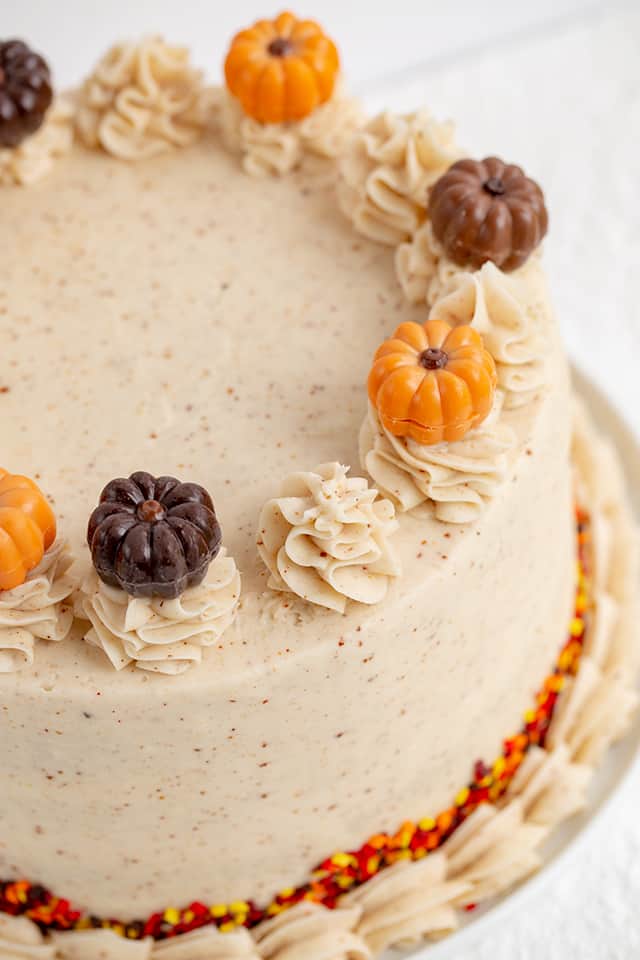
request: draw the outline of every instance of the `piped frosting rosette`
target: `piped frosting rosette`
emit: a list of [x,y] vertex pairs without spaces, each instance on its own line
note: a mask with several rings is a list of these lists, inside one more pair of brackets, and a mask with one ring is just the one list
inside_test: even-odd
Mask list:
[[339,54],[333,42],[315,21],[299,19],[286,11],[273,20],[261,20],[233,37],[225,62],[226,94],[222,97],[220,123],[223,140],[229,149],[241,156],[244,168],[250,175],[284,174],[304,163],[306,169],[335,158],[342,150],[355,129],[364,121],[363,111],[357,100],[346,95],[339,84]]
[[446,257],[443,249],[434,235],[431,223],[427,221],[418,228],[411,240],[402,243],[396,248],[394,261],[397,278],[408,301],[415,304],[426,303],[430,305],[447,291],[456,277],[465,270]]
[[77,616],[92,624],[84,640],[103,651],[117,671],[131,664],[141,670],[169,675],[179,674],[201,661],[203,648],[217,643],[237,613],[242,583],[235,562],[221,547],[222,534],[211,498],[203,486],[168,476],[155,477],[141,470],[126,478],[117,478],[107,484],[90,519],[87,536],[94,566],[77,599]]
[[359,101],[347,95],[339,87],[328,101],[307,117],[295,122],[264,124],[245,114],[237,101],[226,93],[222,95],[219,119],[221,134],[227,149],[240,156],[244,170],[252,176],[283,175],[303,165],[306,171],[313,172],[315,167],[321,172],[327,162],[335,159],[363,120],[363,113]]
[[360,461],[381,491],[404,511],[424,506],[440,520],[461,524],[474,521],[506,476],[508,451],[514,446],[515,434],[501,419],[503,396],[496,388],[496,365],[477,330],[468,324],[453,324],[444,319],[431,319],[423,324],[404,322],[377,350],[368,380],[369,412],[360,432]]
[[444,320],[455,325],[468,324],[481,333],[487,348],[495,359],[498,377],[498,385],[505,395],[505,407],[510,408],[521,406],[531,401],[545,385],[544,357],[544,332],[540,327],[539,319],[526,309],[525,302],[527,288],[526,278],[519,274],[507,275],[489,261],[477,272],[452,275],[448,290],[431,307],[430,318]]
[[73,605],[71,597],[77,585],[71,570],[73,560],[64,541],[57,541],[45,554],[41,562],[31,571],[23,584],[8,591],[0,591],[0,672],[11,672],[33,664],[35,642],[39,639],[58,642],[66,638],[73,624]]
[[42,179],[51,169],[56,159],[68,153],[73,145],[73,107],[69,100],[61,97],[54,101],[45,118],[43,124],[37,132],[13,148],[0,148],[0,186],[20,185],[28,186]]
[[334,462],[316,467],[314,471],[291,474],[283,483],[280,496],[266,503],[260,515],[257,543],[259,553],[271,574],[269,585],[272,589],[292,593],[311,603],[343,613],[348,600],[374,605],[386,595],[390,579],[399,575],[400,567],[389,540],[397,529],[394,506],[389,500],[379,499],[377,488],[370,488],[366,479],[348,476],[348,468]]
[[76,585],[69,573],[72,562],[64,542],[58,539],[56,519],[50,504],[38,486],[31,478],[0,469],[0,672],[12,672],[33,663],[36,639],[59,641],[65,638],[71,628],[73,620],[71,605],[67,601]]
[[436,122],[426,110],[411,114],[399,115],[388,112],[376,116],[354,135],[339,159],[340,180],[338,186],[338,197],[341,208],[358,232],[380,243],[395,246],[409,240],[425,221],[428,189],[462,153],[455,144],[453,124]]
[[81,139],[88,147],[101,148],[120,159],[133,160],[150,157],[178,147],[184,147],[197,140],[210,120],[213,94],[204,87],[201,73],[191,65],[187,48],[169,45],[161,37],[147,37],[139,42],[117,44],[108,51],[85,81],[79,93],[76,111],[76,128]]
[[241,590],[240,576],[234,560],[223,549],[210,566],[206,578],[200,585],[188,589],[175,599],[131,597],[122,590],[104,583],[93,571],[85,583],[78,615],[93,625],[84,638],[88,643],[103,650],[117,671],[132,663],[141,670],[172,675],[179,674],[201,661],[203,649],[218,642],[235,617]]
[[460,440],[451,443],[445,442],[431,446],[418,443],[410,438],[397,437],[383,427],[372,405],[360,431],[360,458],[362,466],[372,478],[378,489],[403,511],[419,508],[447,523],[470,523],[476,519],[504,481],[508,471],[508,454],[516,442],[513,430],[501,420],[503,396],[497,392],[491,413],[486,420]]

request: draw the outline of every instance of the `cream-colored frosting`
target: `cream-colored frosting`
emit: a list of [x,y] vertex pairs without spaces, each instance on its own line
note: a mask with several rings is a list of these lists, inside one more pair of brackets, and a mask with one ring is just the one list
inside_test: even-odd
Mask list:
[[25,917],[14,917],[0,912],[0,960],[57,960],[54,947],[46,942],[38,927]]
[[360,907],[330,910],[320,905],[303,901],[257,927],[254,934],[260,957],[264,960],[370,960],[371,954],[365,941],[356,931],[361,914]]
[[151,955],[151,960],[260,960],[250,933],[243,929],[222,933],[212,926],[208,926],[188,934],[158,942],[154,945]]
[[25,583],[9,591],[0,591],[0,673],[8,673],[33,664],[35,645],[38,639],[58,642],[65,639],[72,627],[73,619],[73,607],[70,598],[77,585],[76,579],[72,572],[73,560],[64,541],[58,540],[47,552],[39,565],[30,572]]
[[548,835],[548,828],[528,821],[525,816],[522,803],[515,797],[509,804],[502,808],[485,805],[478,807],[444,845],[442,851],[447,858],[447,877],[466,884],[466,890],[460,899],[460,904],[477,903],[494,897],[504,892],[539,868],[541,861],[540,847]]
[[[355,463],[369,358],[394,325],[426,313],[408,304],[396,280],[391,250],[355,234],[336,206],[332,189],[298,172],[266,182],[246,176],[234,158],[207,137],[189,149],[134,165],[79,148],[62,158],[38,191],[5,191],[2,217],[9,235],[28,235],[30,255],[5,257],[3,307],[16,335],[3,345],[10,392],[0,395],[4,449],[15,470],[32,473],[53,497],[75,554],[87,571],[86,520],[104,483],[141,467],[202,482],[214,497],[228,548],[242,572],[245,603],[220,643],[203,650],[203,666],[172,678],[130,668],[117,673],[102,652],[81,641],[79,629],[63,644],[41,644],[33,669],[0,678],[0,757],[4,803],[0,834],[0,875],[33,877],[94,914],[130,919],[197,899],[210,904],[251,896],[261,905],[335,850],[354,850],[372,833],[448,808],[477,757],[497,757],[504,736],[520,727],[522,714],[563,644],[574,601],[574,534],[569,456],[570,402],[564,355],[551,315],[542,274],[534,265],[527,293],[547,331],[546,384],[537,401],[503,413],[517,436],[507,480],[474,524],[452,525],[403,513],[393,540],[404,570],[380,605],[348,604],[344,616],[265,589],[267,574],[254,546],[257,517],[278,479],[316,462]],[[52,297],[52,276],[66,280]],[[86,223],[101,223],[88,239]],[[47,415],[23,417],[27,407]]]
[[516,442],[515,432],[501,418],[503,395],[498,390],[490,416],[461,440],[430,445],[419,444],[410,438],[396,437],[383,427],[372,404],[360,431],[360,458],[363,469],[367,471],[382,494],[389,497],[405,512],[424,505],[439,520],[457,524],[475,522],[487,502],[493,498],[507,479],[509,468],[509,454]]
[[462,153],[455,143],[453,124],[437,123],[426,110],[411,114],[401,116],[385,111],[369,121],[349,142],[339,159],[340,177],[338,197],[342,210],[360,233],[380,243],[394,246],[411,238],[425,220],[428,189]]
[[626,502],[623,476],[615,452],[609,443],[594,432],[584,406],[575,404],[573,451],[579,494],[592,505],[592,522],[594,561],[592,584],[595,609],[578,675],[567,680],[560,696],[547,738],[550,748],[566,743],[571,759],[579,763],[592,765],[598,762],[607,746],[624,733],[638,705],[639,699],[633,680],[639,666],[638,627],[640,608],[637,585],[640,579],[640,539],[636,522]]
[[448,290],[454,278],[465,271],[446,256],[442,247],[434,236],[430,221],[426,221],[415,233],[411,240],[401,243],[395,250],[395,267],[399,282],[408,301],[415,304],[424,303],[431,304]]
[[387,593],[390,578],[399,576],[401,569],[389,540],[398,529],[393,503],[380,498],[376,489],[370,488],[366,479],[348,476],[349,468],[334,462],[318,466],[314,471],[291,474],[282,484],[280,496],[267,502],[260,513],[257,542],[259,553],[271,574],[269,585],[272,589],[290,592],[312,603],[343,613],[349,599],[369,605],[380,602]]
[[91,629],[85,634],[85,640],[105,653],[115,669],[120,670],[132,663],[141,670],[170,675],[178,675],[202,660],[202,648],[217,643],[236,615],[241,589],[240,575],[234,560],[223,548],[211,565],[204,580],[200,585],[188,589],[178,598],[171,600],[159,598],[133,598],[120,589],[107,585],[92,571],[83,586],[78,602],[78,616],[91,622]]
[[509,798],[517,796],[522,804],[527,821],[546,827],[553,827],[584,809],[587,804],[587,789],[593,773],[589,766],[571,762],[569,747],[561,743],[555,750],[547,750],[534,745],[530,747],[509,788]]
[[132,940],[106,929],[90,929],[70,932],[54,932],[50,934],[50,940],[55,948],[55,960],[152,960],[153,941],[149,937],[142,940]]
[[384,870],[375,878],[344,897],[342,903],[359,905],[363,912],[357,931],[365,940],[375,957],[388,947],[406,947],[417,943],[424,939],[436,939],[458,927],[458,916],[453,904],[469,889],[465,883],[446,879],[447,861],[442,854],[436,853],[416,862],[403,861]]
[[73,108],[71,102],[63,97],[58,97],[47,112],[41,128],[15,148],[0,148],[0,186],[29,185],[38,181],[48,173],[56,159],[69,151],[73,142]]
[[161,37],[152,36],[135,43],[123,43],[113,46],[98,63],[79,91],[76,112],[76,125],[80,138],[88,147],[100,147],[118,158],[129,160],[148,158],[176,147],[184,147],[196,141],[209,121],[210,98],[203,84],[201,72],[192,67],[188,48],[168,45]]
[[363,122],[363,112],[359,101],[347,95],[339,87],[330,99],[301,121],[281,124],[262,124],[246,115],[237,100],[226,92],[222,95],[219,121],[223,140],[229,149],[241,156],[243,168],[249,175],[262,176],[271,174],[284,175],[304,163],[307,168],[312,167],[314,161],[332,160],[339,155],[354,132]]
[[504,274],[491,262],[486,263],[479,271],[454,275],[443,295],[431,308],[430,319],[441,319],[454,324],[471,324],[482,334],[485,345],[496,361],[499,387],[505,392],[507,407],[511,408],[529,403],[543,388],[545,381],[544,356],[548,324],[544,320],[540,302],[531,297],[531,282],[539,268],[535,259],[513,275]]

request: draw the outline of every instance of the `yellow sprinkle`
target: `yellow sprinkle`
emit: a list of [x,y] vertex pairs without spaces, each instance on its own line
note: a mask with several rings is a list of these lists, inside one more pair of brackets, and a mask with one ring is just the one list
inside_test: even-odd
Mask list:
[[184,914],[183,915],[183,922],[188,923],[189,923],[193,920],[195,915],[194,914],[191,910],[185,910]]
[[[280,890],[279,896],[283,899],[289,899],[295,892],[295,888],[291,887],[287,887]],[[248,904],[245,903],[244,905],[248,910]]]
[[273,902],[268,908],[266,912],[268,915],[273,916],[277,915],[282,912],[283,908],[280,904]]
[[337,853],[332,858],[332,862],[335,866],[342,867],[346,867],[350,865],[352,861],[352,859],[348,854],[344,853]]
[[419,828],[424,831],[430,831],[434,829],[436,825],[435,821],[432,817],[427,817],[419,821]]
[[220,932],[225,933],[230,932],[234,930],[236,925],[232,921],[227,921],[219,926]]
[[460,807],[465,804],[469,796],[470,792],[468,787],[464,787],[458,794],[455,799],[456,805]]
[[222,918],[228,913],[228,909],[226,904],[214,904],[210,909],[211,916],[216,919]]
[[533,722],[535,718],[535,711],[531,710],[527,710],[524,717],[526,723],[528,724]]
[[353,885],[354,878],[347,876],[339,876],[335,878],[335,879],[338,886],[343,889],[347,889]]
[[407,849],[402,849],[394,852],[393,857],[394,861],[399,860],[404,860],[411,859],[411,852]]
[[570,632],[573,637],[579,637],[583,634],[584,630],[584,621],[578,618],[574,618],[571,623]]
[[243,912],[248,912],[249,906],[246,901],[233,901],[229,906],[229,911],[233,914]]
[[164,920],[171,925],[177,925],[180,919],[180,915],[177,909],[173,908],[168,908],[163,915]]
[[499,757],[495,762],[493,766],[493,771],[496,776],[499,776],[505,769],[506,764],[504,757]]

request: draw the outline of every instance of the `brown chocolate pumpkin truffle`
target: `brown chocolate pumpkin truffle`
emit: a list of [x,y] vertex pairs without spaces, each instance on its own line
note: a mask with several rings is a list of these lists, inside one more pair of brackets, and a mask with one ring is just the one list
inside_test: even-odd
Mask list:
[[41,56],[32,50],[20,40],[0,41],[0,147],[16,147],[27,137],[37,131],[42,124],[53,97],[49,67]]
[[522,265],[541,242],[548,229],[548,216],[542,191],[536,182],[526,176],[519,166],[507,164],[494,156],[480,161],[465,159],[456,162],[434,185],[429,195],[428,212],[434,235],[443,247],[448,257],[458,265],[479,269],[488,260],[504,271],[511,271]]
[[127,479],[119,478],[110,482],[102,492],[99,506],[93,511],[88,526],[87,537],[96,571],[105,583],[122,589],[133,597],[158,597],[173,599],[181,595],[186,589],[202,582],[221,545],[221,531],[210,496],[204,488],[194,483],[184,483],[171,476],[154,477],[147,472],[136,472]]

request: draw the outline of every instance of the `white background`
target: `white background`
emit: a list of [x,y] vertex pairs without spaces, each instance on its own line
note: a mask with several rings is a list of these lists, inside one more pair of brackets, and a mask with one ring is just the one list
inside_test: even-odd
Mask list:
[[[640,432],[640,40],[640,2],[596,3],[585,0],[494,0],[350,2],[337,0],[307,0],[296,12],[319,18],[340,44],[348,84],[375,108],[385,105],[400,110],[426,103],[437,116],[457,119],[460,140],[473,155],[497,154],[521,164],[544,185],[552,218],[545,252],[561,326],[572,357],[612,398]],[[640,959],[640,770],[636,770],[583,849],[492,937],[474,946],[473,960],[619,960]],[[0,0],[1,34],[23,36],[49,57],[60,86],[75,84],[105,48],[118,38],[153,32],[192,46],[195,60],[217,80],[226,44],[233,31],[256,17],[275,14],[268,2],[200,3],[187,0],[112,0],[101,4],[78,0]]]

